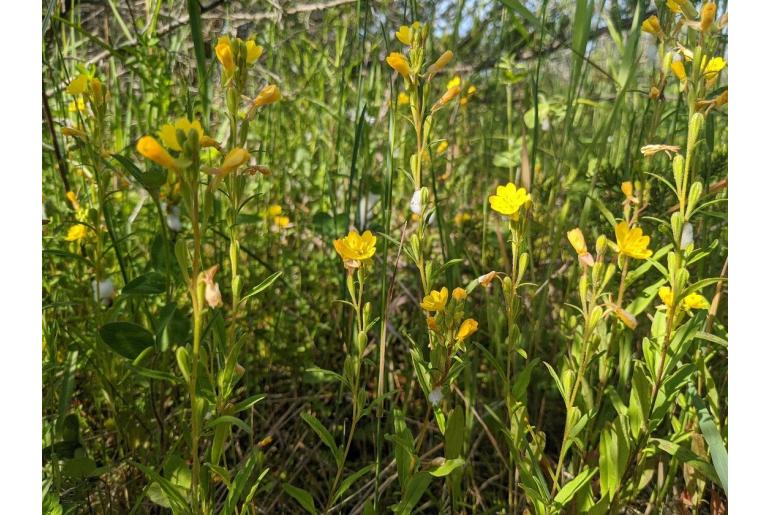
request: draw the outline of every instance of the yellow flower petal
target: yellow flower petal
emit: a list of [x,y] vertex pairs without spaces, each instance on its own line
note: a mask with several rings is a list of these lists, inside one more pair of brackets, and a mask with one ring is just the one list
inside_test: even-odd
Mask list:
[[409,80],[410,74],[411,72],[409,63],[407,59],[403,54],[396,52],[391,52],[386,59],[387,64],[400,74],[407,80]]
[[259,107],[271,104],[281,99],[281,94],[280,90],[277,85],[267,85],[259,92],[257,96],[251,104],[255,107]]
[[640,227],[629,228],[628,223],[624,221],[619,223],[615,226],[615,230],[617,245],[620,253],[629,257],[637,259],[648,259],[652,254],[652,250],[648,248],[650,237],[645,235]]
[[462,323],[455,337],[458,341],[462,341],[477,331],[478,327],[478,322],[473,319],[465,319]]
[[377,238],[368,230],[361,235],[355,230],[351,230],[348,235],[333,242],[335,249],[343,260],[348,261],[365,261],[373,257],[376,249],[376,242]]
[[85,239],[87,235],[87,227],[81,224],[77,224],[70,227],[66,236],[65,240],[70,242],[79,241]]
[[215,50],[216,55],[225,70],[229,73],[235,70],[235,64],[230,40],[228,36],[221,36],[218,40]]
[[255,62],[260,58],[263,53],[263,47],[256,44],[252,39],[246,42],[247,55],[246,59],[247,63],[251,64]]
[[434,311],[439,312],[444,310],[448,299],[449,293],[447,288],[443,287],[440,291],[432,290],[429,294],[424,297],[423,301],[420,305],[425,311]]
[[176,162],[164,148],[151,136],[143,136],[137,143],[136,150],[143,156],[168,169],[176,170],[177,166]]
[[497,186],[496,195],[490,195],[489,200],[492,209],[503,215],[518,221],[520,209],[525,206],[531,201],[531,197],[524,188],[517,188],[513,183],[509,183],[504,186]]
[[70,82],[66,90],[68,94],[75,95],[83,94],[88,86],[89,82],[88,76],[81,74]]

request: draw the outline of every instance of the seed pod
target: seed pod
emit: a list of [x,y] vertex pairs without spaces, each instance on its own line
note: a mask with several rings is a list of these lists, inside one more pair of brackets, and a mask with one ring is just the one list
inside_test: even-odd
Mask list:
[[687,147],[687,152],[688,154],[692,153],[701,129],[704,123],[704,118],[703,114],[698,112],[693,115],[690,121],[688,130]]
[[671,225],[674,241],[678,243],[681,241],[682,227],[684,223],[683,215],[677,211],[671,215]]
[[579,280],[579,292],[581,303],[585,305],[587,302],[588,280],[587,274],[582,274]]
[[682,189],[683,185],[684,173],[684,159],[681,155],[677,154],[672,161],[673,173],[675,181],[676,188],[679,195],[683,195]]
[[685,218],[687,220],[689,220],[693,210],[695,209],[699,200],[703,190],[703,186],[701,182],[697,181],[691,185],[689,192],[687,204]]

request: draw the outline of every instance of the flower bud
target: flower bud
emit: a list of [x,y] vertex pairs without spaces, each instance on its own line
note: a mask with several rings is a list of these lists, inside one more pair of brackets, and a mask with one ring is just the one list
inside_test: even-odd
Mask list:
[[702,113],[696,112],[692,117],[690,121],[688,131],[687,146],[687,150],[688,154],[692,152],[694,148],[698,138],[701,129],[704,123],[704,117]]
[[431,112],[435,112],[443,107],[452,100],[459,94],[461,90],[460,86],[453,86],[446,91],[439,100],[435,103],[431,109]]
[[689,220],[690,216],[695,208],[701,196],[703,190],[703,186],[700,181],[696,181],[690,186],[685,217],[686,220]]
[[683,184],[684,176],[684,159],[681,155],[677,154],[672,161],[673,173],[675,181],[677,192],[681,192]]
[[596,243],[596,248],[597,256],[601,257],[605,254],[607,247],[607,240],[606,236],[602,234],[597,238]]
[[403,76],[406,81],[409,82],[411,81],[410,76],[411,71],[409,63],[407,58],[403,54],[396,52],[391,52],[386,59],[387,64],[396,71]]
[[653,35],[657,37],[662,33],[660,23],[658,18],[656,15],[652,15],[643,21],[641,29],[643,31]]
[[467,296],[467,293],[465,289],[460,287],[456,287],[452,292],[452,296],[455,300],[460,301],[464,300]]
[[716,4],[713,2],[709,2],[702,5],[700,16],[701,16],[701,20],[700,25],[702,32],[707,32],[711,27],[713,23],[715,17],[716,9]]
[[582,305],[587,303],[588,282],[588,277],[585,273],[580,276],[579,282],[579,294]]
[[253,100],[252,105],[254,107],[259,107],[271,104],[281,99],[281,94],[280,90],[277,85],[272,84],[266,86],[258,93],[257,97]]
[[443,69],[453,58],[453,53],[451,50],[447,50],[428,68],[427,72],[431,75],[436,73]]

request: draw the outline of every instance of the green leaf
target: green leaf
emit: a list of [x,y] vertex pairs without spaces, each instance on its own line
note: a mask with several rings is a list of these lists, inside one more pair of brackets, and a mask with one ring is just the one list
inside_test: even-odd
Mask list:
[[656,444],[662,450],[672,456],[677,458],[681,462],[686,463],[699,472],[705,477],[716,484],[720,484],[720,481],[712,464],[705,461],[689,449],[673,442],[667,440],[655,438],[651,438],[650,441]]
[[112,154],[112,157],[121,164],[124,169],[142,186],[151,193],[155,193],[165,184],[167,177],[167,173],[165,169],[158,167],[153,167],[145,173],[140,169],[128,158],[119,154]]
[[146,295],[159,294],[165,291],[166,280],[164,275],[158,272],[152,271],[134,278],[126,284],[122,291],[122,294],[127,295]]
[[260,284],[255,287],[247,294],[241,299],[241,303],[242,302],[266,289],[272,285],[283,273],[279,271],[272,274],[263,280]]
[[337,501],[355,482],[366,474],[374,468],[374,464],[369,464],[349,476],[344,480],[342,482],[333,497],[332,502],[333,503]]
[[329,448],[333,455],[338,466],[340,466],[342,461],[342,455],[336,444],[334,439],[331,434],[321,423],[318,419],[308,412],[305,412],[300,415],[303,420],[313,429],[325,445]]
[[698,412],[699,422],[701,432],[709,447],[709,452],[715,469],[726,495],[728,495],[728,455],[720,433],[708,409],[703,401],[698,395],[694,387],[690,385],[689,392],[692,398],[693,403]]
[[611,499],[617,493],[620,487],[620,478],[622,477],[626,467],[629,451],[629,445],[624,426],[620,418],[616,418],[614,422],[606,427],[601,434],[599,451],[600,485],[602,496],[608,495]]
[[315,514],[316,512],[314,501],[310,493],[303,489],[285,483],[283,486],[285,492],[287,493],[299,503],[308,513]]
[[99,331],[102,341],[116,353],[131,360],[136,359],[146,348],[155,345],[155,340],[154,335],[149,331],[140,325],[130,322],[111,322],[102,326]]
[[448,475],[457,468],[465,464],[465,460],[462,458],[456,458],[454,459],[447,459],[442,465],[435,469],[429,472],[433,477],[443,477]]
[[568,402],[567,395],[565,392],[562,384],[557,373],[548,362],[543,362],[547,368],[550,374],[554,380],[559,391],[566,404]]
[[255,404],[266,398],[266,394],[257,394],[247,398],[237,403],[234,408],[233,413],[237,413],[245,410],[249,408]]
[[245,422],[238,418],[233,416],[227,415],[223,415],[213,420],[208,422],[206,425],[207,428],[213,428],[221,424],[230,424],[235,425],[247,433],[251,435],[251,429]]
[[406,485],[405,492],[400,503],[396,506],[394,510],[397,514],[402,515],[410,514],[419,501],[432,480],[432,476],[425,471],[420,471],[412,476]]
[[558,506],[559,508],[563,508],[578,492],[581,489],[588,484],[598,469],[596,468],[591,468],[583,471],[562,487],[556,495],[554,501]]
[[445,436],[445,455],[449,460],[460,457],[464,441],[465,425],[464,408],[459,406],[453,409],[448,418]]

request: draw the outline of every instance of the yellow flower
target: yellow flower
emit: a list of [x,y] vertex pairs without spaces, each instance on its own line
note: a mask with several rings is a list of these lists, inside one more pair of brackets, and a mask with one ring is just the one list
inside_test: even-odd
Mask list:
[[228,36],[221,36],[218,40],[215,50],[216,55],[223,67],[228,73],[232,73],[235,68],[235,64],[230,40]]
[[706,80],[711,80],[715,79],[726,65],[726,63],[722,57],[717,56],[710,59],[704,68],[703,75]]
[[180,117],[172,124],[166,124],[161,127],[159,134],[159,136],[164,146],[178,152],[182,150],[182,148],[177,139],[177,130],[182,130],[186,136],[191,130],[195,130],[198,134],[199,141],[203,138],[204,134],[203,128],[198,120],[190,121],[185,117]]
[[415,22],[410,26],[402,25],[399,29],[395,34],[396,38],[402,43],[407,46],[411,45],[411,40],[413,35],[419,30],[420,26],[420,22]]
[[447,150],[448,146],[449,146],[447,141],[445,140],[444,140],[439,143],[439,144],[436,149],[436,154],[442,154]]
[[77,224],[70,227],[66,236],[64,240],[71,242],[76,242],[85,239],[87,235],[87,227],[81,224]]
[[454,220],[455,224],[457,225],[461,225],[466,222],[470,221],[472,218],[470,214],[466,212],[467,213],[459,213],[455,215]]
[[81,224],[77,224],[70,227],[66,236],[65,240],[70,242],[84,240],[87,236],[87,227]]
[[447,302],[449,294],[447,287],[442,287],[441,291],[432,290],[429,294],[425,296],[420,306],[427,311],[434,311],[439,312],[443,311]]
[[429,67],[427,71],[430,75],[438,72],[444,68],[452,59],[454,54],[451,50],[447,50]]
[[469,96],[474,95],[477,91],[477,89],[475,85],[471,85],[467,90],[467,95]]
[[81,112],[85,111],[87,107],[85,102],[82,97],[78,97],[75,101],[70,102],[68,106],[68,111],[72,113],[80,111]]
[[467,293],[465,289],[460,287],[456,287],[452,292],[452,298],[458,301],[464,300],[467,296]]
[[438,328],[437,323],[435,317],[428,317],[427,320],[427,324],[429,329],[435,332],[436,332]]
[[220,167],[213,172],[219,175],[227,175],[247,162],[250,158],[249,152],[242,148],[237,147],[229,151]]
[[706,32],[710,28],[713,23],[717,5],[713,2],[710,2],[703,4],[700,15],[701,19],[700,26],[702,31]]
[[76,196],[74,192],[70,191],[67,191],[65,197],[66,195],[67,200],[70,202],[73,207],[73,209],[78,210],[79,208],[79,204]]
[[459,328],[455,337],[458,341],[462,341],[477,331],[478,327],[478,322],[473,319],[465,319]]
[[621,191],[623,192],[627,199],[631,199],[633,196],[633,184],[629,181],[624,181],[621,185]]
[[446,86],[447,90],[451,89],[455,87],[459,87],[461,84],[461,79],[460,77],[456,75],[448,82]]
[[289,225],[290,221],[289,217],[285,216],[278,216],[274,217],[274,224],[279,228],[282,229]]
[[672,308],[674,299],[673,292],[670,287],[666,286],[662,286],[658,291],[658,295],[661,300],[667,308]]
[[275,204],[270,206],[269,205],[267,212],[269,216],[274,217],[279,216],[282,212],[282,207],[279,205]]
[[677,60],[672,62],[671,66],[671,70],[676,77],[680,82],[684,82],[687,78],[685,69],[684,64],[681,60]]
[[645,235],[640,227],[629,228],[627,221],[619,222],[615,227],[615,232],[617,243],[619,253],[635,259],[648,259],[652,254],[652,250],[648,248],[650,237]]
[[391,52],[386,59],[386,62],[396,71],[404,77],[404,79],[409,80],[410,74],[411,72],[408,60],[403,54],[396,52]]
[[656,15],[653,15],[644,20],[642,24],[642,31],[649,33],[653,35],[658,36],[661,32],[661,28],[659,20]]
[[567,232],[568,239],[576,252],[581,262],[582,263],[588,266],[593,266],[594,260],[587,248],[582,232],[579,228],[575,228]]
[[396,38],[405,45],[411,45],[411,32],[408,26],[402,25],[399,29],[395,34]]
[[83,94],[88,86],[89,80],[87,75],[82,74],[77,77],[71,81],[66,90],[68,94],[74,95],[78,95]]
[[[710,305],[707,299],[701,295],[693,292],[681,300],[681,307],[688,312],[694,309],[708,309]],[[668,310],[673,307],[674,299],[673,293],[670,287],[664,286],[659,289],[658,294],[659,297]]]
[[699,294],[695,293],[691,293],[683,299],[683,306],[685,310],[689,311],[693,309],[708,309],[710,305],[707,299],[703,296]]
[[682,9],[679,4],[676,0],[667,0],[666,3],[667,7],[673,12],[671,13],[682,13]]
[[365,261],[371,258],[375,254],[377,238],[368,230],[360,235],[355,229],[350,231],[348,235],[340,239],[334,240],[333,244],[338,254],[346,261]]
[[137,143],[136,149],[141,155],[166,168],[172,170],[176,170],[178,167],[176,162],[166,150],[151,136],[143,136]]
[[408,105],[410,102],[410,97],[404,92],[399,92],[397,100],[398,105]]
[[277,85],[267,85],[259,92],[257,96],[252,103],[253,107],[259,107],[271,104],[281,99],[281,94],[279,89]]
[[460,93],[461,89],[459,86],[454,86],[446,91],[442,96],[432,107],[433,112],[443,107],[452,100]]
[[251,64],[257,61],[261,56],[263,52],[263,47],[256,44],[252,39],[246,42],[247,57],[246,58],[247,63]]
[[523,187],[517,189],[515,185],[510,182],[504,186],[497,186],[496,195],[491,195],[489,199],[492,209],[503,215],[511,218],[518,222],[520,209],[525,206],[531,201],[531,197]]

